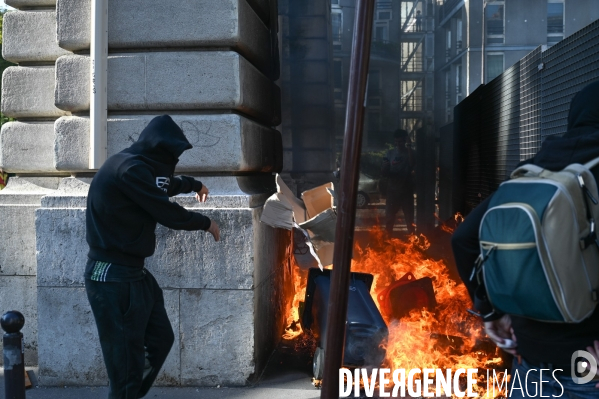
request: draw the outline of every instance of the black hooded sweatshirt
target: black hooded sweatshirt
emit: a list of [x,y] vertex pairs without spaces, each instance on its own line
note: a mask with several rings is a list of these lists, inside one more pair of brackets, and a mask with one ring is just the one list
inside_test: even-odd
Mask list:
[[[561,137],[547,137],[540,150],[533,158],[520,164],[531,163],[553,171],[561,170],[571,163],[585,163],[599,157],[599,82],[595,82],[582,89],[572,100],[569,113],[567,132]],[[599,306],[591,317],[577,324],[544,323],[520,317],[512,316],[512,325],[518,341],[517,352],[533,365],[548,364],[562,368],[569,374],[571,357],[576,350],[585,350],[587,346],[592,346],[594,340],[599,340]],[[478,226],[488,206],[489,198],[469,214],[456,231],[452,240],[455,259],[461,276],[472,296],[476,286],[469,279],[475,260],[479,253],[478,238]],[[599,166],[591,170],[599,183]]]
[[99,170],[91,183],[87,199],[86,224],[86,238],[90,248],[88,255],[91,260],[112,264],[112,269],[116,275],[126,276],[139,273],[143,268],[145,258],[151,256],[155,249],[155,228],[158,223],[175,230],[207,230],[210,226],[210,219],[198,213],[189,211],[174,202],[169,201],[169,197],[182,193],[201,191],[202,183],[190,177],[173,175],[179,156],[186,150],[192,148],[183,132],[169,115],[155,117],[142,132],[137,142],[128,148],[110,157]]

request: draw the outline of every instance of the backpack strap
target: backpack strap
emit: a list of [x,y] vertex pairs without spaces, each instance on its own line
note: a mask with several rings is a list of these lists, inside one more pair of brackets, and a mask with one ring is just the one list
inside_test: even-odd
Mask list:
[[599,157],[596,158],[584,164],[584,168],[585,167],[590,170],[591,169],[598,165],[599,165]]
[[[511,173],[510,178],[516,178],[521,177],[527,174],[528,173],[530,173],[536,176],[540,175],[545,169],[539,166],[532,164],[526,164],[521,166],[516,169]],[[599,157],[597,160],[599,164]]]

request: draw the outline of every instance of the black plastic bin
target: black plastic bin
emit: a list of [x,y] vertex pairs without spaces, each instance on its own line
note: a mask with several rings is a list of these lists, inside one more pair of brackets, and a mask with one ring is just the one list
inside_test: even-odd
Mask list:
[[[370,290],[373,280],[373,275],[362,273],[351,273],[351,278],[346,327],[346,337],[343,366],[350,368],[361,367],[377,367],[381,365],[386,353],[384,346],[388,336],[388,328],[370,294]],[[314,358],[314,378],[321,379],[324,363],[323,357],[326,337],[327,317],[331,279],[331,271],[312,268],[309,272],[302,323],[303,328],[312,332],[317,339],[318,345]]]

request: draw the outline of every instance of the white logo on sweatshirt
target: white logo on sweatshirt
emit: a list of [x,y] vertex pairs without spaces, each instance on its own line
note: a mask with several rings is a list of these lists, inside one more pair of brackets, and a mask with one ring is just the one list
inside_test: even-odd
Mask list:
[[167,192],[170,182],[170,178],[166,177],[156,177],[156,186],[165,192]]

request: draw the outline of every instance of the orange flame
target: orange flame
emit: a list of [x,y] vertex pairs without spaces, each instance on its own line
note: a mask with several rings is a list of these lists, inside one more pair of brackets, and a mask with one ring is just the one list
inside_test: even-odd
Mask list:
[[[451,279],[445,262],[428,258],[425,251],[431,245],[425,236],[410,236],[407,241],[386,237],[385,232],[378,228],[369,231],[368,238],[365,243],[356,242],[351,271],[374,274],[371,293],[376,304],[388,325],[389,335],[386,345],[386,356],[384,367],[392,369],[420,369],[429,368],[438,369],[479,368],[478,386],[473,388],[482,397],[498,397],[505,396],[505,391],[486,392],[486,387],[493,383],[493,371],[487,382],[486,369],[500,369],[503,361],[496,354],[494,346],[487,341],[481,320],[466,312],[472,305],[465,286]],[[429,276],[432,280],[437,304],[434,313],[424,309],[414,310],[400,320],[393,320],[390,314],[385,314],[378,300],[379,293],[410,271],[418,279]],[[288,326],[283,337],[288,340],[303,334],[299,322],[299,303],[304,300],[306,285],[306,274],[300,273],[298,267],[294,266],[294,277],[296,292],[291,313],[288,318]],[[442,225],[441,229],[453,231],[456,225],[464,218],[458,213],[455,218],[456,223],[453,227]]]

